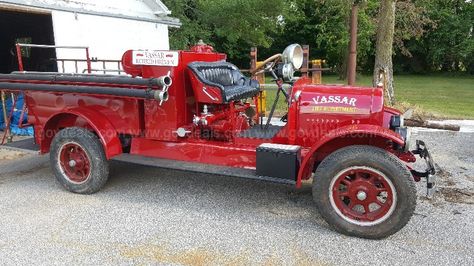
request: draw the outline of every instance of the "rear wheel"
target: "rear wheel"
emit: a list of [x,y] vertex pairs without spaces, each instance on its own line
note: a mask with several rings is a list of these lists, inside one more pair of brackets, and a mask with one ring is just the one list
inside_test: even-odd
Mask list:
[[54,138],[51,145],[50,160],[52,169],[58,181],[68,190],[75,193],[86,194],[91,194],[100,190],[105,184],[108,178],[109,171],[108,164],[101,142],[93,133],[83,128],[72,127],[61,130]]
[[323,218],[338,231],[345,234],[365,238],[384,238],[398,231],[405,226],[413,214],[416,204],[416,191],[411,174],[407,168],[398,158],[384,150],[369,146],[351,146],[336,151],[323,160],[316,170],[313,185],[313,197]]

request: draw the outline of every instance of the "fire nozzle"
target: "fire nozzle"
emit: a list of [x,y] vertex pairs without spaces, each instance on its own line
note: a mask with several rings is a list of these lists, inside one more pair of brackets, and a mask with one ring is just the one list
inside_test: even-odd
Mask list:
[[167,75],[157,78],[157,81],[160,87],[161,85],[162,89],[161,91],[155,91],[155,96],[154,94],[155,99],[160,101],[160,106],[169,99],[169,95],[168,92],[169,88],[172,84],[172,79],[168,73]]

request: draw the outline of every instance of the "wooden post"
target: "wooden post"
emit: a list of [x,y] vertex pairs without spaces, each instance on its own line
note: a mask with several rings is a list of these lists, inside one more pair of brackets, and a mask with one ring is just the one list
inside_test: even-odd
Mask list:
[[301,69],[302,77],[306,78],[309,77],[309,45],[304,45],[302,46],[303,50],[303,64]]
[[312,67],[312,74],[311,76],[312,80],[312,84],[321,84],[322,82],[322,66],[323,60],[319,59],[315,60],[313,60],[311,61]]
[[[260,91],[255,101],[257,122],[258,124],[260,123],[262,118],[265,117],[266,113],[265,99],[266,97],[265,91],[264,91],[262,86],[261,85],[260,90]],[[250,71],[251,71],[257,67],[258,63],[257,51],[258,51],[256,47],[251,47],[250,56]],[[255,76],[252,76],[252,78],[257,80],[260,84],[265,84],[265,76],[263,73]]]
[[[252,46],[250,54],[251,60],[250,65],[251,63],[250,70],[256,69],[255,68],[257,67],[259,63],[257,57],[257,48]],[[265,84],[265,77],[264,73],[252,77],[254,78],[261,84]]]
[[250,56],[250,70],[252,70],[256,68],[257,62],[257,48],[255,47],[251,47]]

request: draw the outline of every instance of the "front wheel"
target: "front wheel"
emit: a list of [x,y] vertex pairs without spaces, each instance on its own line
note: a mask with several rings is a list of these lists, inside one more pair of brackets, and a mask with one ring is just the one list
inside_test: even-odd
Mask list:
[[397,232],[407,224],[414,212],[416,204],[416,191],[411,174],[407,168],[398,158],[386,151],[372,146],[350,146],[336,151],[324,159],[316,170],[313,182],[313,197],[322,216],[328,223],[338,231],[347,235],[365,238],[377,239],[384,238]]
[[108,178],[109,172],[108,163],[101,143],[97,136],[84,128],[72,127],[61,130],[54,138],[51,145],[50,160],[52,169],[58,181],[68,190],[75,193],[86,194],[91,194],[100,190],[105,184]]

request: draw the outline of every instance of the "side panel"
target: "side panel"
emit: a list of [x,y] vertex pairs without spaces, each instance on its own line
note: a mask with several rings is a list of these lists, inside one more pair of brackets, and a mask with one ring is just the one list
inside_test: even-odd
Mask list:
[[239,146],[232,144],[225,144],[221,142],[216,142],[206,141],[198,143],[184,142],[168,142],[153,140],[142,138],[134,138],[132,141],[131,154],[140,155],[158,158],[200,163],[209,164],[229,166],[233,167],[251,169],[255,169],[256,163],[256,151],[254,146]]
[[26,103],[28,107],[29,113],[28,119],[30,124],[39,125],[44,125],[49,118],[54,114],[64,112],[78,107],[90,109],[103,115],[110,121],[117,132],[125,134],[138,135],[141,133],[140,122],[139,107],[142,100],[134,99],[115,98],[106,96],[90,96],[67,93],[35,92],[25,92]]
[[140,113],[142,100],[80,95],[65,93],[33,92],[26,92],[25,95],[29,112],[28,121],[35,126],[35,135],[36,141],[41,147],[41,151],[45,153],[49,152],[51,141],[54,136],[61,128],[73,126],[85,127],[95,131],[101,140],[105,148],[107,159],[122,153],[121,144],[117,134],[128,134],[134,136],[141,135],[143,130],[142,121]]

